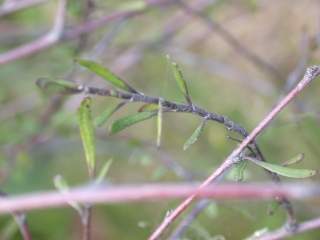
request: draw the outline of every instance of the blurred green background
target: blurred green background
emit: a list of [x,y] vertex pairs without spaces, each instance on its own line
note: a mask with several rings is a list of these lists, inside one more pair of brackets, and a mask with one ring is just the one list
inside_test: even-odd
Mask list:
[[[222,32],[211,26],[202,18],[187,13],[177,4],[153,6],[134,17],[110,21],[97,30],[88,34],[85,40],[62,41],[35,54],[0,66],[0,176],[1,190],[9,194],[17,194],[54,189],[53,178],[60,173],[71,186],[87,183],[87,175],[84,156],[77,124],[76,111],[83,96],[72,96],[57,100],[57,96],[47,96],[36,87],[35,82],[39,77],[60,77],[94,86],[106,86],[106,82],[80,67],[74,62],[74,58],[91,58],[111,69],[143,93],[176,101],[184,101],[174,80],[165,56],[169,54],[180,64],[188,84],[194,102],[205,109],[226,115],[250,131],[290,88],[289,75],[300,79],[305,65],[319,64],[320,2],[316,0],[261,0],[205,1],[184,1],[194,7],[204,6],[202,13],[234,37],[245,48],[273,67],[273,72],[252,62],[236,47],[226,40]],[[198,117],[187,114],[164,114],[162,144],[160,149],[156,149],[156,119],[137,124],[116,135],[108,135],[108,125],[97,129],[97,158],[99,167],[112,157],[113,162],[107,178],[110,183],[181,182],[186,180],[167,167],[164,162],[176,163],[194,176],[194,180],[201,181],[212,172],[235,147],[236,143],[227,139],[228,133],[223,126],[210,121],[198,142],[184,152],[181,147],[201,121]],[[305,153],[305,160],[295,167],[318,169],[320,152],[319,82],[315,80],[272,124],[258,139],[262,151],[269,162],[280,163],[300,153]],[[242,239],[263,228],[274,229],[281,226],[286,217],[281,207],[272,217],[266,213],[270,202],[252,201],[224,201],[212,203],[187,230],[182,239]],[[93,215],[93,239],[145,239],[163,218],[167,211],[175,207],[179,200],[96,206]],[[50,29],[55,15],[56,1],[52,1],[3,16],[0,20],[0,49],[2,53],[40,37]],[[36,211],[27,214],[33,239],[79,239],[81,235],[81,223],[75,211],[68,208]],[[95,5],[86,21],[83,10],[86,1],[68,0],[66,30],[88,21],[137,7],[140,1],[109,1],[95,0]],[[319,202],[294,202],[297,218],[302,221],[318,216],[320,212]],[[11,216],[0,216],[0,239],[21,239],[19,232],[12,229]],[[268,181],[268,177],[261,168],[248,164],[245,181]],[[93,113],[96,117],[104,108],[119,102],[117,99],[94,97],[93,102]],[[129,104],[113,115],[111,121],[138,110],[141,104]],[[314,230],[297,236],[291,239],[316,239],[320,237],[320,230]],[[232,172],[225,181],[233,181]],[[317,181],[320,177],[316,176],[309,181]]]

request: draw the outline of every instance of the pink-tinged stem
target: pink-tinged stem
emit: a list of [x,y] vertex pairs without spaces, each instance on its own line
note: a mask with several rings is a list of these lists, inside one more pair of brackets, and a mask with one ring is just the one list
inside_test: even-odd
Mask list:
[[156,201],[162,201],[166,199],[174,199],[188,196],[197,190],[197,198],[228,199],[271,199],[277,196],[288,197],[296,199],[320,198],[320,188],[317,184],[299,183],[284,184],[280,185],[274,183],[254,184],[240,184],[232,183],[226,184],[212,185],[200,188],[195,184],[153,184],[131,185],[95,186],[93,186],[71,189],[66,193],[62,193],[58,191],[45,192],[25,194],[18,196],[9,196],[5,198],[0,198],[0,214],[10,214],[13,212],[23,212],[32,210],[66,206],[71,202],[76,202],[80,204],[96,204],[100,203],[111,204],[116,204],[126,202]]
[[289,231],[285,228],[282,228],[277,230],[273,232],[267,233],[261,236],[262,237],[253,238],[256,240],[275,240],[287,238],[294,235],[311,230],[318,228],[320,228],[320,218],[316,218],[308,221],[306,221],[298,225],[298,228],[294,231]]

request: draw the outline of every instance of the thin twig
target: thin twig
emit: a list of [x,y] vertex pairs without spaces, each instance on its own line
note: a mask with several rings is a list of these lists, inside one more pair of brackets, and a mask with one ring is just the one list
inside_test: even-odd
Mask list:
[[13,214],[16,222],[17,223],[22,236],[23,240],[32,240],[32,238],[28,224],[27,220],[25,215],[20,213],[15,213]]
[[83,207],[83,210],[81,218],[82,223],[83,227],[83,234],[82,239],[85,240],[90,240],[91,238],[91,233],[92,215],[92,208],[91,204],[90,206],[86,204],[87,205]]
[[172,240],[176,240],[183,239],[181,238],[184,232],[189,228],[191,224],[198,216],[202,211],[208,207],[211,202],[209,199],[201,199],[203,200],[198,201],[196,205],[191,211],[181,222],[171,235],[167,238],[169,239]]
[[44,36],[40,37],[39,39],[8,51],[0,54],[0,65],[9,63],[10,62],[36,53],[50,47],[55,44],[61,41],[66,40],[71,40],[77,38],[82,35],[88,33],[92,32],[110,22],[115,20],[119,20],[127,18],[136,16],[144,12],[150,8],[150,7],[167,4],[176,0],[145,0],[146,6],[143,10],[133,10],[117,12],[111,14],[103,17],[97,20],[91,20],[85,23],[68,30],[63,31],[64,16],[65,10],[65,4],[66,0],[60,0],[55,20],[55,24],[52,30]]
[[[32,238],[29,227],[27,221],[26,215],[20,211],[11,211],[10,213],[14,219],[16,223],[17,224],[21,234],[23,240],[32,240]],[[1,198],[5,198],[9,196],[4,192],[1,191],[0,194]]]
[[63,30],[64,26],[65,15],[66,9],[66,0],[59,0],[54,24],[51,30],[45,35],[34,41],[21,46],[9,51],[0,54],[0,65],[19,59],[39,51],[43,49],[51,46],[59,40]]
[[308,231],[315,229],[320,228],[320,218],[315,218],[311,220],[309,220],[299,224],[297,228],[294,232],[287,231],[287,229],[283,228],[281,228],[272,232],[268,232],[262,235],[261,237],[253,238],[255,240],[275,240],[287,238],[291,236],[294,236],[300,233]]
[[[94,10],[95,6],[95,4],[93,0],[86,0],[81,4],[83,4],[82,9],[81,18],[81,24],[83,24],[89,21],[91,15]],[[88,42],[88,39],[89,35],[87,34],[82,34],[79,36],[79,40],[78,45],[76,51],[78,52],[83,50],[86,46]]]
[[140,102],[152,104],[158,104],[161,100],[163,108],[167,112],[180,112],[191,113],[207,119],[213,121],[220,123],[224,125],[228,131],[232,131],[236,132],[242,136],[247,136],[247,131],[243,127],[229,119],[227,116],[222,115],[212,112],[210,112],[194,104],[191,107],[189,104],[179,103],[163,99],[164,98],[150,96],[137,93],[125,92],[114,89],[106,89],[88,86],[86,85],[80,85],[73,87],[68,87],[69,92],[76,94],[83,93],[89,95],[93,95],[114,97],[119,99],[128,100],[131,102]]
[[[282,109],[288,105],[306,86],[320,74],[320,66],[312,66],[307,69],[305,74],[303,78],[297,85],[294,89],[289,92],[287,96],[276,105],[248,136],[243,141],[224,161],[199,187],[199,190],[207,186],[228,170],[238,161],[239,161],[238,157],[241,152],[265,129]],[[149,240],[154,240],[159,238],[160,236],[175,219],[190,205],[197,196],[197,192],[196,192],[182,202],[178,207],[169,214],[150,236]]]

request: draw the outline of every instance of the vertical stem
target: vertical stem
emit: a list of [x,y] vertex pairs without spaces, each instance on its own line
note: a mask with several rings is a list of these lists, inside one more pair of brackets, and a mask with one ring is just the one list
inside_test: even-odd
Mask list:
[[92,209],[91,205],[85,205],[83,209],[83,215],[81,221],[82,219],[83,229],[83,240],[90,240],[91,238],[91,233],[92,213]]

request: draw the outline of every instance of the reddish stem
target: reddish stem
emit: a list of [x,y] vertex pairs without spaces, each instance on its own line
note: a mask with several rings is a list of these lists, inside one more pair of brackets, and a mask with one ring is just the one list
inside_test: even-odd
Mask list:
[[208,186],[200,188],[195,184],[155,184],[133,185],[117,185],[102,187],[95,186],[72,189],[65,193],[57,191],[35,193],[22,195],[13,197],[0,198],[0,214],[9,214],[13,212],[18,212],[30,210],[67,206],[72,202],[76,202],[80,204],[115,203],[145,201],[171,199],[185,197],[197,191],[197,198],[230,199],[270,199],[278,196],[299,199],[315,198],[320,197],[320,186],[306,183],[295,183],[278,185],[274,183],[256,184],[239,184],[233,183],[231,184],[221,184],[212,186]]

